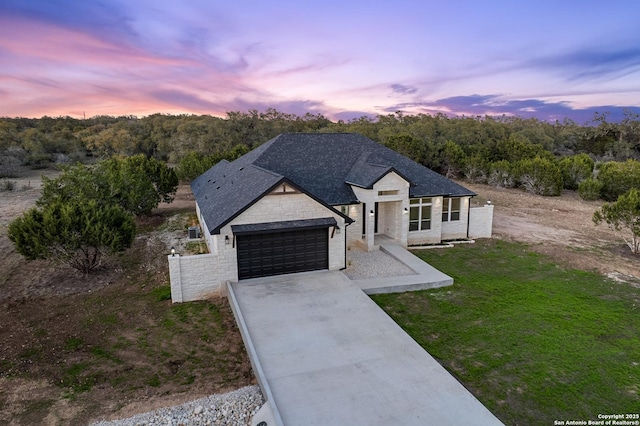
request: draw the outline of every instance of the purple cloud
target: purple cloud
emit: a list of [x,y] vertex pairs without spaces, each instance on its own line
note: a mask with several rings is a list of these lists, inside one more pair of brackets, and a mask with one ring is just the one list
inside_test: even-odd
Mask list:
[[178,90],[161,90],[150,93],[151,97],[166,104],[176,108],[204,113],[219,114],[225,110],[224,106],[218,103],[215,103],[186,92]]
[[596,113],[610,112],[609,117],[611,121],[618,121],[623,118],[625,110],[640,114],[640,108],[633,106],[621,106],[605,105],[586,108],[574,108],[567,102],[552,102],[536,99],[529,99],[513,100],[505,99],[498,95],[476,95],[450,97],[431,101],[423,101],[407,103],[401,103],[383,109],[387,112],[393,112],[405,110],[413,112],[433,113],[442,112],[451,115],[459,115],[482,116],[486,115],[495,116],[507,115],[528,118],[537,118],[544,121],[561,121],[566,117],[580,124],[590,123]]
[[360,111],[344,111],[336,113],[330,115],[335,120],[342,120],[346,122],[364,117],[368,117],[370,119],[375,119],[376,115],[370,112]]
[[240,98],[237,98],[225,103],[227,112],[231,110],[238,111],[246,111],[252,109],[260,111],[265,111],[270,108],[275,109],[280,112],[302,116],[308,113],[316,114],[319,113],[325,115],[327,114],[327,109],[323,102],[312,100],[291,100],[268,102],[270,101],[252,101]]
[[579,80],[604,77],[617,78],[640,70],[640,48],[635,46],[629,47],[616,48],[607,50],[591,48],[578,50],[565,54],[535,59],[527,62],[526,65],[535,68],[541,68],[566,73],[567,80]]
[[95,1],[51,0],[4,0],[0,5],[0,15],[10,15],[35,20],[62,27],[75,29],[84,32],[89,32],[95,35],[100,34],[104,40],[112,40],[124,36],[129,37],[135,33],[130,26],[133,18],[127,15],[124,10],[116,4],[111,2]]
[[417,92],[418,90],[416,87],[408,86],[400,84],[394,84],[390,85],[390,89],[391,88],[393,93],[398,94],[404,95],[407,94],[413,94]]

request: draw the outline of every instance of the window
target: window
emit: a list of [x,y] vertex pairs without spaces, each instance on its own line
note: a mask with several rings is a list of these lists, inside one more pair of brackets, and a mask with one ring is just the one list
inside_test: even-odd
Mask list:
[[296,189],[289,185],[285,183],[282,184],[282,185],[275,188],[271,193],[272,195],[291,194],[298,194],[300,193]]
[[460,220],[460,198],[443,198],[442,222],[455,221]]
[[409,231],[419,231],[431,229],[431,214],[432,198],[416,198],[414,199],[410,199],[409,220]]
[[393,195],[398,195],[399,191],[397,190],[381,190],[379,191],[378,192],[378,196]]

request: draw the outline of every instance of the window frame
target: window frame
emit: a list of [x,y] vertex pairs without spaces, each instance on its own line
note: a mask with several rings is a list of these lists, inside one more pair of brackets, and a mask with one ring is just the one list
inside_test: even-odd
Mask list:
[[[442,222],[449,222],[460,221],[461,213],[462,201],[462,197],[443,197]],[[454,204],[457,200],[457,209],[454,209]]]
[[[432,215],[433,197],[421,197],[419,198],[410,198],[409,203],[409,222],[408,224],[409,228],[409,232],[415,232],[426,231],[431,230],[431,226],[433,218]],[[429,216],[428,219],[423,218],[423,209],[428,207]],[[411,219],[413,209],[417,209],[418,215],[418,219]],[[417,229],[412,229],[412,224],[417,225]],[[427,223],[426,227],[423,227],[423,223]]]

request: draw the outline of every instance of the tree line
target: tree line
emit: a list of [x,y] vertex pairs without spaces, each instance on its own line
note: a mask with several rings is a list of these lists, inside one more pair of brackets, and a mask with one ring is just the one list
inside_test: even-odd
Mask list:
[[[591,122],[581,125],[567,119],[550,123],[535,119],[506,116],[498,117],[449,117],[443,114],[405,115],[401,113],[382,115],[372,118],[365,116],[348,121],[332,121],[320,114],[294,115],[270,109],[266,111],[228,112],[224,118],[205,115],[172,115],[156,114],[141,118],[133,116],[98,116],[87,119],[77,119],[69,117],[15,118],[0,118],[0,164],[5,175],[11,163],[43,168],[50,163],[85,161],[87,156],[104,158],[114,155],[130,155],[141,154],[175,164],[192,152],[204,155],[221,155],[239,145],[251,149],[283,132],[355,132],[397,149],[428,167],[441,171],[450,166],[445,145],[450,142],[460,147],[468,158],[477,158],[489,163],[526,156],[541,150],[560,157],[584,152],[597,161],[622,161],[640,158],[640,117],[628,111],[620,123],[607,122],[607,114],[597,114]],[[507,153],[511,149],[517,149],[518,153]]]
[[140,154],[175,165],[180,180],[191,180],[221,159],[232,160],[283,132],[356,132],[381,143],[444,175],[497,186],[516,187],[541,195],[558,195],[562,189],[579,189],[585,199],[600,198],[611,201],[634,185],[640,186],[640,174],[638,163],[640,156],[640,116],[628,111],[620,122],[608,122],[606,114],[596,114],[591,122],[581,125],[567,119],[550,123],[531,118],[510,117],[450,117],[443,114],[406,115],[399,112],[374,118],[364,116],[350,121],[332,121],[320,114],[294,115],[270,109],[266,111],[228,112],[225,118],[206,115],[173,115],[155,114],[144,118],[97,116],[85,120],[66,117],[32,119],[24,118],[0,118],[0,177],[13,177],[21,165],[40,169],[56,164],[86,163],[116,155],[129,156]]
[[580,125],[568,119],[551,123],[529,118],[506,116],[449,117],[443,114],[406,115],[400,112],[371,118],[366,116],[347,121],[332,121],[320,114],[294,115],[270,109],[266,111],[228,112],[224,118],[205,115],[173,115],[155,114],[144,118],[97,116],[85,120],[68,117],[16,118],[0,118],[0,177],[13,177],[20,167],[42,168],[54,165],[106,161],[113,156],[146,158],[175,165],[174,174],[181,180],[191,180],[222,159],[232,160],[283,132],[355,132],[370,138],[450,178],[462,178],[474,182],[504,187],[521,188],[531,193],[549,196],[559,195],[563,189],[578,190],[581,197],[588,200],[597,199],[614,202],[640,185],[640,116],[628,111],[620,122],[609,122],[607,114],[596,114],[590,122]]

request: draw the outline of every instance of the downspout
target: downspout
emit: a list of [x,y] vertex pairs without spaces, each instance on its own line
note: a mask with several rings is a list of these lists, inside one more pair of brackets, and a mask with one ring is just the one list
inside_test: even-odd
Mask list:
[[347,266],[347,248],[348,250],[347,243],[347,227],[353,223],[355,222],[351,222],[347,223],[345,220],[344,233],[344,244],[345,248],[344,255],[344,268],[340,269],[342,270],[346,270]]

